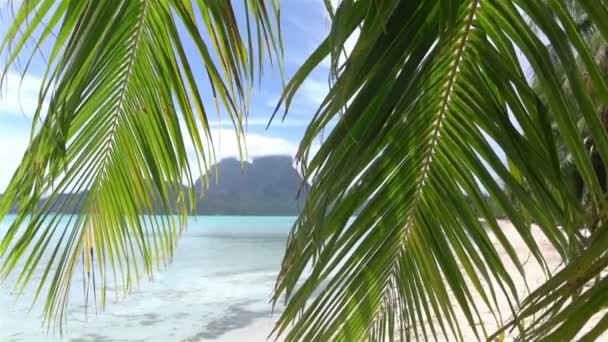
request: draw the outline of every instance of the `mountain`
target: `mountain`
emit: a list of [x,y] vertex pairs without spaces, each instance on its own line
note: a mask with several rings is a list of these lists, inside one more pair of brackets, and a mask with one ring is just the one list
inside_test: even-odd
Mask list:
[[291,156],[269,156],[254,159],[252,163],[246,162],[242,163],[235,159],[225,159],[210,169],[206,178],[207,186],[205,190],[203,179],[199,179],[195,184],[196,195],[203,197],[197,201],[197,214],[205,215],[297,215],[305,200],[307,194],[301,175],[293,168]]
[[[293,166],[292,158],[287,156],[269,156],[254,159],[252,163],[242,162],[232,158],[222,160],[210,169],[207,176],[196,181],[194,190],[197,196],[197,205],[195,213],[199,215],[255,215],[264,216],[297,215],[304,202],[307,194],[306,187],[302,187],[303,179]],[[159,214],[176,213],[176,204],[179,194],[187,192],[188,188],[181,184],[167,184],[171,200],[169,204],[170,210],[165,210],[165,206],[161,203],[156,190],[150,190],[153,208],[150,213]],[[61,194],[58,201],[52,207],[51,211],[72,214],[79,211],[86,197],[86,192],[72,194]],[[43,199],[41,205],[48,199]],[[16,211],[16,206],[12,211]]]

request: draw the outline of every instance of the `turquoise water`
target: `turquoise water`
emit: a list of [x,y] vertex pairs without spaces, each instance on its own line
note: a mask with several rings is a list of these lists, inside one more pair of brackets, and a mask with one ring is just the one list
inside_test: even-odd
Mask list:
[[[87,320],[83,303],[82,285],[73,287],[69,309],[67,331],[62,338],[47,334],[41,327],[40,315],[43,306],[39,303],[30,310],[32,289],[18,300],[11,293],[10,281],[0,286],[0,341],[194,341],[202,339],[222,339],[222,335],[230,330],[244,327],[259,317],[271,317],[271,307],[269,300],[284,251],[287,236],[295,217],[218,217],[192,217],[184,235],[179,242],[174,260],[151,282],[144,280],[130,296],[117,298],[112,293],[108,293],[108,304],[105,311],[96,315],[90,306]],[[0,236],[5,232],[10,216],[0,226]],[[75,283],[81,282],[81,278],[76,275]]]

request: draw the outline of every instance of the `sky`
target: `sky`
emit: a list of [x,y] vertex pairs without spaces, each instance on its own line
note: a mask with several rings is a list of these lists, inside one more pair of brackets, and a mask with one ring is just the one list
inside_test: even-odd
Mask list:
[[[248,124],[246,141],[249,159],[266,155],[294,155],[307,124],[327,92],[328,84],[329,63],[322,63],[302,86],[285,121],[275,120],[268,130],[266,126],[282,90],[282,84],[278,67],[265,66],[261,85],[256,84]],[[32,122],[32,115],[36,107],[38,92],[44,70],[44,60],[36,57],[24,77],[19,69],[11,69],[0,91],[0,193],[5,189],[27,146]],[[282,0],[281,5],[281,15],[284,44],[284,69],[287,80],[315,49],[324,38],[331,26],[322,0]],[[211,118],[217,158],[238,157],[238,147],[235,135],[227,119],[218,120],[212,114]],[[5,0],[0,0],[0,35],[4,35],[12,17],[11,11]],[[207,78],[199,66],[200,84]],[[195,47],[186,42],[186,50],[194,53]]]

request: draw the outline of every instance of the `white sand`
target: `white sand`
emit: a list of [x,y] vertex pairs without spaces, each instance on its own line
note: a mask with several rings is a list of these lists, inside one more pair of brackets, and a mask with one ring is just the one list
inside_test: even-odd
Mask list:
[[[496,238],[492,236],[492,240],[508,272],[512,277],[520,299],[524,299],[529,293],[533,291],[545,282],[547,278],[541,267],[531,254],[527,246],[523,241],[511,222],[502,220],[498,223],[507,237],[508,237],[524,267],[525,275],[529,291],[526,287],[523,279],[509,257]],[[563,266],[561,257],[557,252],[549,241],[538,227],[533,227],[532,233],[547,263],[549,268],[554,274]],[[499,326],[491,312],[487,308],[482,299],[478,296],[474,296],[476,302],[480,311],[481,321],[483,321],[488,333],[492,334]],[[456,310],[459,315],[460,326],[462,330],[463,336],[465,341],[475,341],[477,338],[469,327],[466,319],[460,310]],[[497,300],[500,311],[502,315],[503,322],[508,322],[512,317],[511,311],[508,303],[504,296],[498,296]],[[600,339],[602,341],[608,341],[608,334],[604,333]],[[513,336],[505,336],[506,341],[513,340]],[[597,314],[591,321],[597,321],[600,317]],[[448,341],[453,340],[452,336],[448,335]],[[517,330],[512,332],[517,335]]]
[[[524,265],[528,285],[531,291],[545,282],[546,278],[541,268],[531,256],[527,247],[511,223],[507,221],[501,221],[500,225],[506,235],[510,240]],[[271,331],[278,316],[258,319],[248,326],[230,331],[214,341],[234,342],[249,341],[253,342],[260,341],[266,341],[268,336]],[[538,228],[533,228],[533,234],[551,270],[558,270],[561,266],[561,258]],[[522,278],[518,276],[518,272],[500,245],[493,239],[501,258],[505,262],[508,272],[512,275],[521,299],[528,294]],[[489,310],[479,312],[482,319],[485,323],[488,333],[492,333],[497,326],[495,319]],[[502,313],[504,322],[508,321],[511,315],[507,301],[502,296],[498,296],[498,304]],[[469,328],[465,318],[462,314],[462,330],[465,341],[473,341],[478,340]],[[479,309],[486,308],[480,297],[475,299],[480,302]],[[608,334],[604,333],[600,341],[608,341]],[[448,340],[454,339],[449,334]],[[510,336],[506,336],[506,340],[510,340]]]

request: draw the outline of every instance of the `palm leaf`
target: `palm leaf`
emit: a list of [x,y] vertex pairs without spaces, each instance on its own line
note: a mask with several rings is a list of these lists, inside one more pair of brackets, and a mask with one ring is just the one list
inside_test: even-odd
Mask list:
[[[500,205],[531,253],[549,278],[544,251],[540,249],[529,222],[534,222],[564,260],[580,266],[580,260],[604,260],[592,253],[578,229],[590,224],[576,196],[567,189],[568,179],[561,168],[551,123],[556,125],[558,133],[590,193],[591,201],[602,207],[606,201],[574,118],[581,116],[589,126],[601,159],[608,162],[607,136],[600,123],[598,114],[584,90],[576,61],[579,57],[602,101],[606,103],[606,84],[564,1],[543,2],[490,0],[436,1],[343,1],[337,7],[330,34],[288,84],[281,100],[288,104],[309,73],[328,55],[337,68],[334,83],[306,131],[297,157],[312,187],[305,208],[292,230],[275,293],[275,302],[285,295],[287,305],[274,332],[292,340],[354,340],[433,339],[463,340],[467,331],[480,340],[489,337],[493,329],[507,323],[517,328],[521,336],[545,337],[552,327],[569,319],[557,336],[569,336],[582,328],[586,319],[573,321],[563,314],[542,329],[528,331],[524,323],[535,319],[532,311],[556,314],[549,302],[572,294],[564,290],[538,305],[539,301],[574,274],[563,275],[524,301],[514,283],[527,277],[513,245],[514,236],[506,236],[485,199],[486,194]],[[608,13],[602,2],[577,1],[595,26],[605,26]],[[344,65],[336,65],[337,55],[346,39],[359,27],[358,41]],[[315,154],[309,158],[314,141],[328,124],[337,119],[338,123]],[[569,102],[555,68],[563,69],[573,92]],[[533,89],[524,74],[523,60],[532,67],[539,85]],[[497,322],[482,321],[480,313],[489,311]],[[601,333],[607,324],[602,320],[592,334]],[[604,304],[598,303],[591,311],[598,312]],[[503,250],[509,260],[498,258]],[[514,265],[516,273],[507,271]]]
[[[208,118],[208,101],[202,99],[205,92],[213,93],[216,109],[227,112],[240,134],[253,78],[261,66],[254,62],[258,55],[280,56],[281,43],[275,32],[277,9],[260,1],[246,0],[246,16],[252,20],[247,27],[248,39],[243,39],[231,3],[220,1],[130,1],[33,0],[20,3],[0,49],[7,57],[4,75],[22,58],[28,60],[44,46],[51,46],[46,55],[48,63],[34,120],[32,140],[0,203],[0,219],[5,217],[12,205],[18,204],[19,212],[0,244],[0,275],[4,278],[16,272],[15,288],[21,292],[38,271],[43,275],[36,288],[36,297],[45,297],[44,316],[49,326],[61,326],[75,270],[82,268],[85,273],[85,288],[99,298],[103,308],[108,287],[117,287],[128,293],[142,276],[152,277],[155,269],[171,257],[176,240],[184,228],[189,208],[195,208],[194,178],[186,148],[186,138],[194,145],[199,170],[206,169],[214,157]],[[193,64],[202,65],[209,83],[202,88]],[[78,203],[69,203],[62,194],[67,192],[78,193]],[[250,38],[252,30],[266,47],[254,51],[255,38]],[[79,215],[72,216],[59,213],[76,205]],[[142,216],[157,210],[175,216]],[[186,40],[195,47],[194,53],[186,53]],[[182,181],[191,186],[185,191]],[[27,48],[32,41],[35,49]]]

